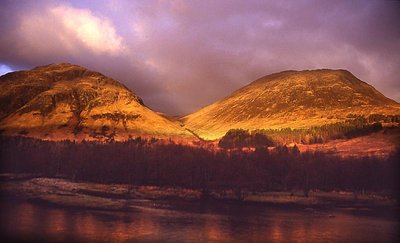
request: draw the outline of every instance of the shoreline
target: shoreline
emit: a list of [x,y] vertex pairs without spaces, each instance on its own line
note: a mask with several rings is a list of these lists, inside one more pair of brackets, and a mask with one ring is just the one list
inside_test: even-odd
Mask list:
[[137,207],[143,207],[148,204],[160,202],[207,203],[237,205],[250,205],[268,207],[315,209],[350,208],[362,209],[389,208],[399,209],[397,200],[388,198],[377,193],[359,194],[356,199],[352,192],[335,192],[312,191],[308,197],[303,197],[301,192],[250,192],[242,201],[236,198],[233,191],[229,190],[224,192],[211,192],[209,196],[204,198],[199,190],[169,187],[147,186],[132,186],[125,184],[107,184],[87,182],[74,182],[64,179],[40,177],[29,174],[1,174],[0,191],[1,201],[25,201],[59,207],[82,209],[114,211],[126,211],[133,210]]

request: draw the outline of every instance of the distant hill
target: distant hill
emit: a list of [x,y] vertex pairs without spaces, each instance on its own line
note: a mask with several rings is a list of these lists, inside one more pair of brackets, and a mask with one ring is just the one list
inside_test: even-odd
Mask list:
[[75,65],[64,63],[38,67],[28,71],[21,71],[9,73],[0,77],[0,128],[3,134],[14,135],[21,135],[43,139],[56,140],[68,139],[73,140],[125,140],[131,137],[142,137],[196,139],[192,134],[183,128],[179,124],[168,119],[145,106],[141,98],[120,83],[100,73]]
[[236,91],[225,98],[186,116],[181,119],[185,127],[205,139],[220,139],[229,129],[245,129],[249,130],[264,129],[276,129],[289,128],[294,129],[307,128],[346,121],[357,116],[367,117],[372,114],[389,115],[400,115],[400,104],[386,97],[370,85],[362,81],[346,70],[336,70],[323,69],[319,70],[286,71],[265,76]]

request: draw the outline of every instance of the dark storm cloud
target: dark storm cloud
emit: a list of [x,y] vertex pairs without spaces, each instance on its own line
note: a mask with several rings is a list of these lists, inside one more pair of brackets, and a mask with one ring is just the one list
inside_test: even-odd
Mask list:
[[54,62],[71,62],[95,69],[121,81],[142,97],[149,107],[171,114],[184,114],[217,100],[257,78],[271,73],[289,69],[339,68],[348,69],[361,79],[371,84],[391,98],[400,101],[400,87],[398,79],[400,64],[398,52],[400,48],[400,2],[389,1],[136,1],[55,1],[26,2],[10,1],[2,3],[0,25],[3,33],[0,38],[0,63],[15,68],[26,68]]

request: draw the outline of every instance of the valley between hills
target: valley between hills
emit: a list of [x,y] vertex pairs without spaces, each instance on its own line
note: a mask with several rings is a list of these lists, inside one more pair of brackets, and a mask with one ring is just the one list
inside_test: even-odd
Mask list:
[[[242,139],[241,145],[233,145],[229,148],[284,145],[291,146],[297,144],[300,151],[314,150],[335,151],[343,155],[387,155],[395,149],[399,142],[400,104],[386,97],[369,84],[360,80],[348,71],[323,69],[318,70],[286,71],[265,76],[254,81],[224,98],[199,110],[178,119],[159,113],[146,106],[142,99],[119,82],[107,77],[100,73],[72,64],[63,63],[37,67],[31,70],[8,73],[0,77],[0,129],[3,136],[20,136],[55,141],[69,140],[74,141],[97,141],[101,142],[124,141],[140,137],[146,139],[168,140],[189,145],[216,148],[221,147],[220,139],[226,135],[228,131],[245,132],[245,138],[233,137],[230,142]],[[252,143],[252,138],[257,136],[269,140],[271,144]]]

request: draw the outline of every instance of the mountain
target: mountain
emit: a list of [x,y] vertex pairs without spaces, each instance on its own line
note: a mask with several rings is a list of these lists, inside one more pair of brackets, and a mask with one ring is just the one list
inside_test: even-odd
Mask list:
[[372,114],[393,115],[400,115],[400,104],[386,97],[370,85],[360,80],[347,70],[334,70],[322,69],[320,70],[286,71],[265,76],[236,91],[225,98],[186,116],[181,119],[185,127],[205,139],[216,139],[221,137],[230,129],[238,128],[251,130],[262,129],[305,128],[344,121],[350,117],[359,116],[367,116]]
[[74,140],[125,140],[131,137],[148,137],[165,138],[196,139],[191,133],[181,127],[179,123],[171,121],[145,106],[141,98],[120,83],[100,73],[75,65],[63,63],[38,67],[28,71],[21,71],[9,73],[0,77],[0,128],[3,134],[15,135],[17,134],[44,139],[57,140],[67,139]]

